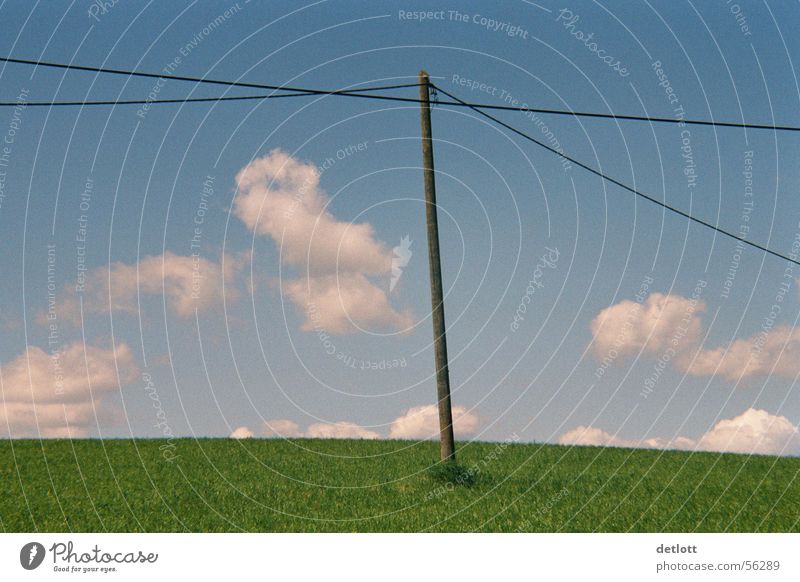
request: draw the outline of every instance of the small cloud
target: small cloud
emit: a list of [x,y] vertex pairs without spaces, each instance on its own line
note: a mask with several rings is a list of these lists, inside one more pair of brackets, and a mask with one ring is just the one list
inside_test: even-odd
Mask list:
[[786,417],[773,415],[764,410],[749,408],[739,416],[719,421],[713,428],[699,439],[698,449],[717,451],[762,454],[775,454],[796,455],[800,454],[800,434],[797,426],[793,425]]
[[[378,432],[349,421],[340,421],[331,423],[323,422],[313,423],[303,431],[296,422],[286,419],[267,420],[260,429],[252,431],[246,427],[240,427],[235,431],[250,436],[289,438],[331,438],[354,439],[378,439],[385,438]],[[388,438],[393,439],[427,439],[438,438],[439,432],[438,409],[436,405],[424,405],[411,408],[391,423]],[[477,432],[480,422],[478,415],[461,406],[455,406],[453,409],[454,431],[457,437],[463,438]]]
[[626,300],[601,310],[591,323],[591,330],[594,337],[592,349],[598,359],[644,353],[661,356],[678,370],[696,376],[720,375],[731,381],[759,375],[778,375],[792,379],[800,373],[800,329],[782,325],[766,330],[762,330],[748,338],[735,340],[727,345],[709,349],[703,347],[702,338],[705,333],[699,313],[705,310],[705,305],[701,300],[653,292],[642,304]]
[[89,346],[77,341],[52,354],[34,346],[28,346],[25,352],[2,367],[2,400],[0,404],[0,431],[8,430],[8,437],[82,438],[90,435],[100,419],[112,420],[120,417],[121,411],[108,402],[108,397],[118,391],[122,385],[131,383],[137,378],[139,371],[129,347],[123,343],[109,349]]
[[[393,421],[390,427],[389,438],[394,439],[430,439],[439,437],[439,421],[437,404],[415,406]],[[480,422],[478,415],[468,411],[464,406],[456,406],[452,409],[454,433],[460,438],[474,434],[478,429]]]
[[559,444],[585,446],[602,446],[631,447],[635,446],[639,442],[626,440],[601,429],[588,426],[581,425],[563,434],[559,439]]
[[[137,263],[131,264],[116,262],[89,271],[83,280],[65,287],[63,301],[56,305],[52,314],[60,321],[69,321],[75,324],[80,324],[80,296],[83,296],[84,314],[105,314],[111,312],[136,314],[139,307],[139,296],[161,296],[173,313],[183,318],[192,317],[196,309],[202,313],[223,300],[223,291],[228,299],[236,299],[238,291],[233,283],[236,275],[245,265],[250,253],[225,255],[219,263],[200,256],[182,256],[168,251],[161,255],[145,257]],[[36,318],[38,323],[45,325],[49,323],[48,313],[40,312]]]
[[263,435],[269,437],[277,437],[290,438],[302,436],[302,432],[299,428],[298,424],[290,420],[284,419],[277,419],[273,420],[265,421],[263,428]]
[[[270,438],[302,438],[353,439],[380,439],[380,434],[348,421],[341,421],[333,423],[313,423],[304,431],[300,429],[296,422],[286,419],[267,420],[258,432],[259,436]],[[230,437],[235,438],[250,438],[257,435],[247,427],[238,427]],[[234,436],[237,432],[243,436],[238,437]]]
[[800,371],[800,329],[783,326],[778,326],[768,331],[762,331],[749,338],[736,340],[726,347],[699,351],[687,370],[691,375],[701,376],[719,374],[732,381],[758,375],[778,375],[794,379]]
[[349,438],[360,439],[376,439],[380,438],[379,433],[364,428],[351,422],[343,421],[333,423],[317,423],[310,425],[306,431],[304,436],[308,438],[340,438],[345,439]]
[[254,436],[253,432],[249,428],[242,426],[237,428],[230,434],[230,438],[237,439],[248,439]]
[[613,447],[668,449],[779,455],[800,455],[800,431],[786,417],[773,415],[763,410],[750,408],[732,419],[723,419],[698,439],[679,437],[672,439],[651,438],[639,440],[625,439],[598,428],[587,426],[580,426],[565,433],[559,439],[559,444]]
[[705,310],[705,304],[700,300],[695,300],[672,294],[651,293],[643,303],[626,300],[601,310],[591,323],[590,327],[594,337],[593,350],[596,356],[601,359],[612,353],[622,356],[635,354],[643,350],[652,354],[658,354],[672,348],[677,353],[683,353],[697,345],[702,336],[702,324],[698,313]]

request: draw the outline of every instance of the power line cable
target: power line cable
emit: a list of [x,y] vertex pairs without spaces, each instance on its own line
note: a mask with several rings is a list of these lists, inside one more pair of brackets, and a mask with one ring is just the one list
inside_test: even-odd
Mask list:
[[[800,262],[757,243],[748,240],[643,193],[553,148],[482,110],[487,108],[548,113],[565,115],[661,122],[681,122],[677,120],[606,114],[596,114],[475,104],[464,101],[440,87],[430,84],[435,89],[448,96],[453,102],[437,102],[438,105],[454,105],[468,108],[526,139],[613,184],[667,210],[751,247],[798,265]],[[321,90],[272,85],[226,81],[194,77],[174,76],[123,70],[73,65],[0,57],[0,62],[4,62],[73,70],[141,77],[165,79],[231,86],[291,91],[287,94],[260,96],[194,98],[167,100],[158,100],[162,103],[200,102],[252,99],[306,95],[335,95],[420,103],[419,99],[371,95],[366,92],[384,89],[419,86],[419,83],[368,88],[361,90]],[[40,102],[27,104],[37,106],[102,105],[154,103],[155,101],[138,100],[132,101],[66,102]],[[703,125],[796,131],[800,129],[784,126],[773,126],[684,120],[683,122]],[[9,102],[1,106],[10,106]],[[15,106],[22,105],[18,101]]]
[[0,62],[4,62],[61,69],[136,77],[161,79],[227,86],[286,91],[311,95],[337,95],[377,99],[411,101],[418,103],[418,99],[408,99],[396,97],[360,94],[363,92],[410,87],[417,87],[419,83],[412,83],[362,89],[332,90],[326,90],[290,87],[291,86],[218,80],[201,77],[179,76],[97,67],[29,60],[4,57],[0,57]]
[[[378,95],[362,95],[361,92],[419,86],[415,83],[372,88],[367,90],[350,89],[346,90],[324,90],[211,79],[202,77],[176,76],[125,70],[48,62],[6,57],[0,57],[0,62],[4,62],[70,70],[182,81],[228,86],[290,91],[312,95],[338,95],[352,97],[413,103],[420,103],[420,99]],[[579,112],[542,108],[520,107],[480,103],[471,103],[460,101],[438,101],[437,105],[457,107],[468,107],[480,109],[538,113],[552,115],[660,123],[680,124],[764,130],[800,132],[800,127],[779,125],[726,122],[627,115],[608,113]],[[85,105],[109,105],[117,103],[110,101],[86,102]],[[213,99],[193,99],[184,102],[196,102],[213,101]],[[185,101],[160,100],[159,103],[177,103]],[[220,101],[238,100],[229,98],[219,98]],[[53,102],[51,106],[61,106],[61,102]],[[10,106],[6,102],[0,106]],[[247,97],[252,100],[258,97]]]
[[194,98],[160,99],[152,100],[80,101],[48,102],[0,102],[0,107],[24,106],[25,107],[59,107],[82,106],[138,105],[147,104],[170,104],[204,102],[258,100],[291,97],[305,97],[310,96],[306,93],[291,93],[285,94],[249,96]]
[[800,261],[794,259],[754,242],[748,240],[710,223],[643,193],[607,175],[596,169],[573,158],[538,140],[524,132],[481,110],[471,106],[452,94],[438,87],[438,91],[474,110],[474,111],[520,136],[565,159],[601,178],[617,186],[669,211],[749,246],[800,266]]
[[[13,107],[17,106],[36,107],[83,106],[135,105],[140,104],[170,104],[227,101],[258,100],[292,97],[307,97],[315,95],[305,92],[291,92],[287,93],[275,93],[267,95],[235,96],[207,97],[165,99],[123,100],[79,101],[33,102],[18,101],[10,102],[0,102],[0,107]],[[348,89],[348,93],[377,91],[414,86],[418,84],[397,85]],[[333,95],[340,94],[334,91]]]
[[608,113],[581,112],[540,108],[510,106],[489,104],[461,102],[455,103],[439,102],[440,105],[455,105],[480,109],[538,113],[552,115],[635,121],[658,123],[680,124],[737,128],[783,131],[800,132],[800,127],[777,125],[744,123],[698,120],[627,115]]

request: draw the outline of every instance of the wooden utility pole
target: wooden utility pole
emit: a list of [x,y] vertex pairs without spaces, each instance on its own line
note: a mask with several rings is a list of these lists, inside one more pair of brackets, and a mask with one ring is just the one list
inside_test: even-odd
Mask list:
[[439,247],[438,225],[430,109],[430,84],[428,74],[422,69],[419,73],[422,139],[422,155],[426,210],[427,232],[432,310],[432,317],[440,432],[441,460],[455,460],[455,450],[446,341],[443,293]]

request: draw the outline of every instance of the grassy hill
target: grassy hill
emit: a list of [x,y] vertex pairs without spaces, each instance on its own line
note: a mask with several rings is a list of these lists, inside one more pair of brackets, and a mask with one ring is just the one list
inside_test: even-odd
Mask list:
[[185,439],[173,441],[174,449],[161,440],[0,441],[0,530],[9,531],[606,531],[800,531],[800,459],[792,458],[542,445],[484,443],[462,444],[458,462],[469,471],[459,479],[475,483],[455,485],[430,468],[437,460],[438,444],[394,441]]

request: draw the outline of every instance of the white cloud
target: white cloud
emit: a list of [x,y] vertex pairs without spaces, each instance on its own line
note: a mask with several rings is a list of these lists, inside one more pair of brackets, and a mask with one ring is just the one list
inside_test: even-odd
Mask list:
[[363,274],[349,274],[347,275],[328,275],[290,281],[284,285],[284,292],[301,310],[307,317],[302,326],[303,331],[324,330],[336,334],[342,334],[352,330],[357,326],[363,329],[377,326],[398,329],[409,328],[414,322],[409,312],[396,312],[391,306],[386,292],[372,283]]
[[273,419],[265,422],[262,431],[264,436],[271,436],[289,438],[304,436],[297,423],[286,419]]
[[248,439],[254,436],[253,432],[248,428],[244,426],[240,426],[242,427],[238,427],[231,433],[230,438],[237,439]]
[[12,437],[87,437],[97,426],[96,415],[102,418],[119,412],[107,403],[107,397],[118,390],[120,386],[134,381],[139,373],[130,348],[123,343],[110,350],[86,345],[76,342],[65,347],[56,358],[36,346],[28,346],[27,351],[2,367],[0,378],[2,389],[2,400],[0,404],[0,433]]
[[[319,187],[319,172],[315,166],[301,161],[280,150],[276,149],[244,167],[236,176],[238,192],[234,202],[234,212],[250,230],[258,234],[271,237],[279,248],[283,263],[297,268],[301,276],[286,283],[282,290],[305,318],[304,331],[322,327],[331,333],[340,334],[354,331],[359,327],[403,329],[411,324],[410,314],[394,310],[384,288],[373,280],[387,281],[391,273],[392,251],[385,243],[377,239],[373,227],[367,223],[357,224],[339,220],[327,209],[328,197]],[[317,315],[316,321],[311,319],[312,307]]]
[[794,378],[800,371],[800,329],[794,329],[788,326],[779,326],[767,331],[762,331],[749,338],[735,340],[729,346],[706,350],[700,350],[688,369],[689,374],[704,375],[720,374],[733,381],[755,375],[768,375],[773,374]]
[[708,376],[718,374],[732,381],[752,376],[774,374],[792,378],[800,373],[800,329],[783,325],[759,332],[748,338],[735,340],[725,346],[707,349],[701,344],[704,331],[699,313],[705,310],[705,304],[700,300],[653,292],[642,304],[624,300],[600,311],[590,324],[594,340],[592,345],[595,356],[600,359],[636,354],[640,351],[663,358],[681,371],[697,376]]
[[[183,256],[167,251],[162,255],[145,257],[135,264],[116,262],[104,267],[95,268],[86,274],[85,280],[65,287],[65,299],[57,305],[55,313],[59,321],[80,322],[79,290],[84,295],[83,306],[85,313],[106,313],[110,311],[134,314],[138,311],[138,296],[163,296],[169,308],[180,317],[191,317],[196,309],[202,312],[222,301],[224,284],[227,298],[234,299],[238,294],[233,282],[235,275],[245,264],[248,254],[228,255],[219,263],[200,256]],[[47,324],[47,313],[40,313],[37,317],[38,323]]]
[[[286,419],[267,420],[259,430],[252,431],[246,427],[239,427],[233,432],[250,436],[294,438],[344,438],[379,439],[384,437],[378,432],[348,421],[342,421],[330,423],[313,423],[305,430],[300,429],[296,422]],[[421,439],[438,438],[439,432],[438,409],[436,405],[422,405],[410,409],[393,421],[389,428],[388,439]],[[455,406],[453,409],[454,431],[457,437],[462,438],[474,434],[480,425],[480,418],[473,412],[469,412],[464,406]]]
[[380,438],[379,433],[364,428],[351,422],[341,421],[332,424],[326,423],[316,423],[309,426],[304,436],[311,438],[344,438],[367,439],[376,439]]
[[772,415],[763,410],[750,408],[737,417],[720,421],[707,433],[699,439],[698,449],[732,452],[766,454],[800,454],[800,434],[797,426],[793,425],[786,417]]
[[565,433],[559,439],[559,444],[640,448],[671,449],[745,453],[749,454],[800,455],[800,431],[786,417],[773,415],[763,410],[750,408],[736,417],[719,421],[713,428],[697,439],[682,437],[671,439],[652,438],[639,440],[625,439],[598,428],[586,426],[580,426]]
[[601,359],[614,352],[618,355],[631,355],[643,350],[652,354],[658,354],[670,349],[679,354],[697,344],[701,337],[702,326],[698,313],[705,310],[705,305],[702,300],[685,298],[679,295],[653,293],[641,304],[628,300],[624,300],[600,311],[590,325],[594,337],[593,348],[595,354]]
[[559,439],[559,444],[589,446],[608,446],[629,447],[636,446],[637,442],[623,439],[601,429],[588,426],[581,425],[563,434]]
[[[390,427],[389,438],[394,439],[422,439],[437,438],[439,434],[439,421],[437,404],[415,406],[393,421]],[[454,433],[460,437],[468,436],[476,432],[480,423],[479,417],[462,406],[454,406],[452,410]]]
[[[304,431],[300,429],[296,422],[286,419],[273,419],[265,422],[257,435],[264,437],[298,438],[357,439],[380,439],[380,434],[348,421],[341,421],[333,423],[313,423]],[[231,434],[231,438],[249,438],[256,435],[248,427],[239,427]]]

